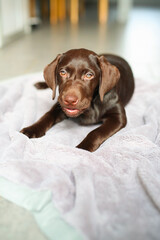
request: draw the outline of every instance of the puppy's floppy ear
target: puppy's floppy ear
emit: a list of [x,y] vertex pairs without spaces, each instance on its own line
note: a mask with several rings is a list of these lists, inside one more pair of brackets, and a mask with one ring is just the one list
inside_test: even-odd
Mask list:
[[99,93],[101,101],[103,101],[104,95],[114,87],[117,83],[120,77],[120,73],[118,69],[113,65],[112,65],[108,62],[104,56],[100,56],[99,59],[100,66],[101,70],[101,78],[99,88]]
[[56,68],[59,60],[61,56],[61,54],[59,54],[50,64],[45,67],[44,71],[43,75],[44,73],[44,78],[48,86],[49,87],[53,90],[53,94],[52,96],[53,100],[55,98],[56,88]]

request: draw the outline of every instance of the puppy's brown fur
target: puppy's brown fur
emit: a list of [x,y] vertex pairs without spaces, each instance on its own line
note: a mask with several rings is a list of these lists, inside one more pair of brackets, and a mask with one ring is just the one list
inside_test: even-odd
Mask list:
[[126,116],[124,106],[128,103],[132,96],[134,89],[134,80],[131,68],[125,60],[117,56],[108,54],[98,55],[91,51],[84,49],[73,49],[57,56],[55,60],[44,68],[44,76],[45,82],[40,82],[36,84],[36,88],[43,88],[50,87],[53,92],[53,99],[55,98],[56,86],[59,86],[59,94],[58,101],[42,118],[32,125],[20,131],[30,138],[43,136],[47,130],[57,123],[67,118],[72,118],[80,124],[87,125],[91,124],[102,123],[99,127],[89,133],[86,138],[76,147],[90,151],[94,151],[108,138],[114,134],[126,125]]

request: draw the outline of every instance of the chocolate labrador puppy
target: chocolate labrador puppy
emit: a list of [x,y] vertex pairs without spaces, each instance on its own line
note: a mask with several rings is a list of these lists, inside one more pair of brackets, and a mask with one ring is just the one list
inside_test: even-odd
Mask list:
[[125,60],[120,57],[108,54],[98,55],[92,51],[85,49],[73,49],[57,56],[50,64],[45,67],[44,72],[44,76],[45,82],[40,82],[36,84],[36,88],[43,88],[50,87],[53,92],[53,99],[55,98],[56,86],[59,86],[59,94],[58,101],[51,109],[35,123],[27,128],[23,128],[21,132],[31,138],[40,137],[55,124],[67,118],[71,118],[82,125],[87,125],[101,123],[95,130],[91,131],[77,147],[92,152],[96,150],[103,142],[126,125],[126,116],[124,106],[128,103],[132,96],[134,89],[134,80],[131,68]]

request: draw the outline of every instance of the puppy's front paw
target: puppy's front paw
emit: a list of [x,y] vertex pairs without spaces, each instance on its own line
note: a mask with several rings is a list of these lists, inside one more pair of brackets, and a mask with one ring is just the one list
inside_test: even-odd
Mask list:
[[75,147],[78,148],[91,152],[94,152],[98,147],[93,144],[92,142],[88,143],[85,141],[83,141],[78,145]]
[[29,137],[30,138],[38,138],[44,135],[46,133],[41,132],[38,128],[34,127],[30,126],[32,127],[29,127],[23,128],[20,132]]

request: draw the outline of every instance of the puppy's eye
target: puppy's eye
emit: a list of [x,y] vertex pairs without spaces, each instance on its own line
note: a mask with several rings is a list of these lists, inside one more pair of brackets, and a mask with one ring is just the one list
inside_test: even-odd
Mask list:
[[63,77],[67,76],[67,71],[63,69],[61,70],[60,70],[59,74],[61,74],[59,75]]
[[89,72],[85,74],[84,78],[85,80],[89,80],[93,78],[94,76],[94,74],[90,72]]

